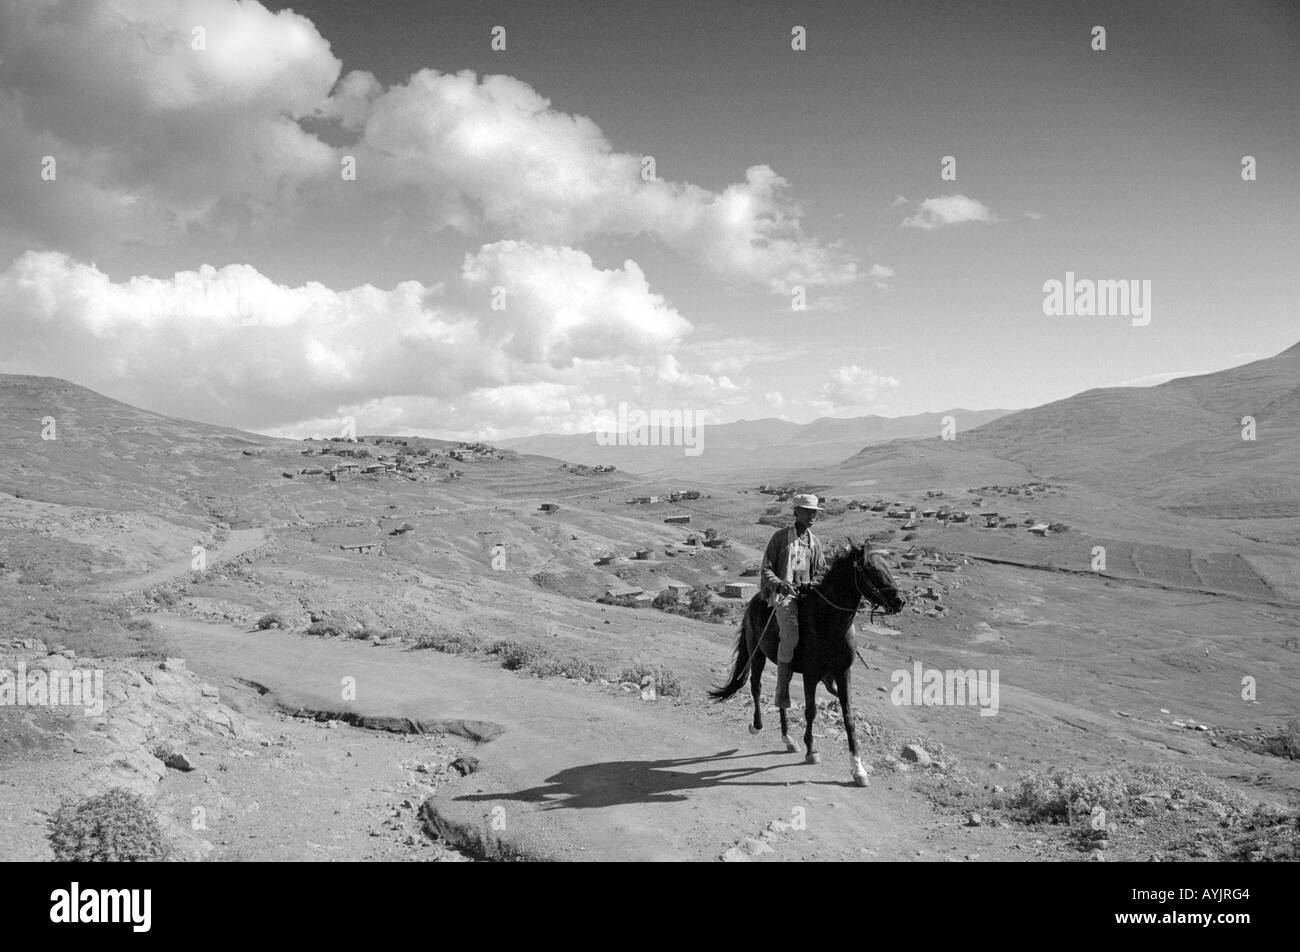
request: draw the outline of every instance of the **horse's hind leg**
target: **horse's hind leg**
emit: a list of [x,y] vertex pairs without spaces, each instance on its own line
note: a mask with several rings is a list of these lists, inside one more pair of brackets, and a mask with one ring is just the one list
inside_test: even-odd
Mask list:
[[856,738],[856,727],[850,704],[850,668],[835,677],[835,684],[848,742],[851,765],[851,780],[859,786],[867,786],[869,782],[867,772],[860,759]]
[[816,691],[819,681],[809,674],[805,674],[803,679],[805,692],[805,713],[806,725],[804,738],[806,750],[805,763],[820,763],[820,755],[814,748],[813,725],[816,715],[816,704],[815,699]]
[[761,678],[766,662],[765,656],[755,647],[753,651],[750,680],[754,711],[752,724],[749,729],[751,734],[758,734],[763,726],[760,700]]

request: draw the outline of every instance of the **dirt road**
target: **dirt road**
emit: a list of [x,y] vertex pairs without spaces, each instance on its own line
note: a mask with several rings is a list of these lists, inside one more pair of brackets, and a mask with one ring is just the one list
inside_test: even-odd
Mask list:
[[[144,591],[185,575],[193,569],[190,555],[185,558],[165,565],[144,574],[103,584],[97,587],[97,591],[112,593],[124,593],[136,591]],[[230,530],[228,539],[218,550],[207,554],[207,565],[213,565],[221,561],[235,557],[265,544],[269,537],[265,528],[255,528]]]
[[[567,681],[528,679],[481,662],[437,653],[275,632],[250,632],[173,615],[153,615],[191,669],[216,682],[252,681],[267,688],[280,704],[294,708],[423,719],[469,719],[501,725],[503,733],[474,750],[482,768],[441,791],[426,807],[453,836],[503,852],[550,859],[657,860],[714,859],[746,840],[755,859],[1020,859],[1033,854],[1012,849],[1015,841],[1029,839],[1009,828],[965,827],[960,816],[939,816],[910,786],[906,776],[876,772],[867,790],[850,785],[847,751],[842,735],[819,741],[823,763],[806,766],[802,754],[785,754],[773,728],[753,738],[746,732],[747,706],[738,700],[720,708],[698,702],[646,701],[613,688]],[[774,819],[793,826],[765,842],[757,839]],[[355,684],[355,701],[342,697],[346,686]]]

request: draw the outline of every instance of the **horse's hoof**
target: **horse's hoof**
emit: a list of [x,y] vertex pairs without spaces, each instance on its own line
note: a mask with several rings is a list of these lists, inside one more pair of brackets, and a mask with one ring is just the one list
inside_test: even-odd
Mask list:
[[854,771],[851,776],[854,783],[860,787],[867,787],[869,783],[868,775],[865,771],[861,772]]
[[797,749],[797,745],[787,736],[783,736],[782,740],[785,746],[786,752],[795,752]]
[[810,764],[818,764],[821,760],[820,753],[816,752],[811,752],[806,755],[805,759],[805,763]]
[[751,724],[748,728],[749,732],[751,735],[760,733],[761,728]]

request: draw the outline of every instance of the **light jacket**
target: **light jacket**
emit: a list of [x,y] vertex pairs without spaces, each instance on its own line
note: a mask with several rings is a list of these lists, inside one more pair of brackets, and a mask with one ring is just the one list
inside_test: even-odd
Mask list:
[[[780,591],[780,582],[790,580],[789,552],[791,544],[798,534],[794,526],[778,530],[771,538],[764,553],[761,571],[761,595],[770,606]],[[815,583],[820,581],[827,568],[822,545],[809,527],[806,538],[810,548],[810,561],[809,568],[810,582]]]

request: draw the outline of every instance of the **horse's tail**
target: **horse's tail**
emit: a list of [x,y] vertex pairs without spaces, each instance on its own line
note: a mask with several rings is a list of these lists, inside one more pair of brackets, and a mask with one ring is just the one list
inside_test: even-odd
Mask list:
[[708,691],[708,697],[717,702],[723,702],[738,692],[745,683],[750,666],[751,656],[746,650],[746,633],[749,623],[749,614],[748,609],[741,624],[739,636],[735,647],[733,668],[729,682],[725,685],[713,688]]

